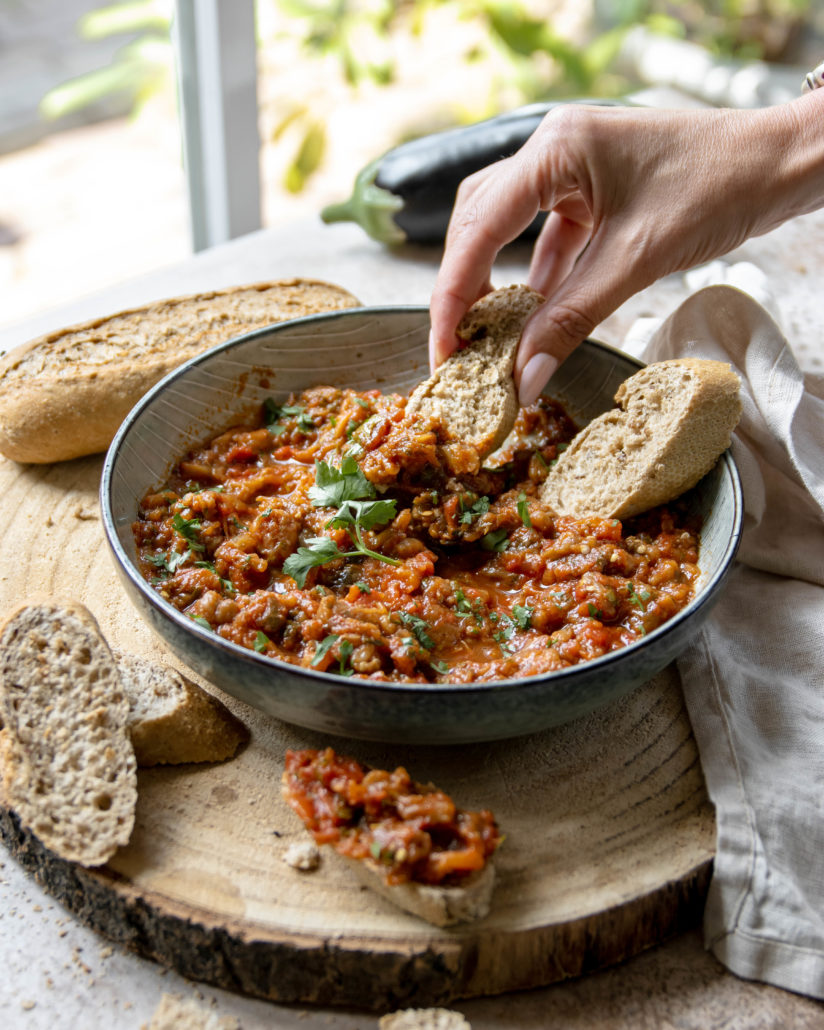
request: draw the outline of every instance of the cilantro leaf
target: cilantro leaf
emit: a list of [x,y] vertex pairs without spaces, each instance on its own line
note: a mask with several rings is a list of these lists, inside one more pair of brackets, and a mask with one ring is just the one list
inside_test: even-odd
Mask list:
[[450,670],[450,666],[447,662],[440,660],[435,660],[430,662],[433,669],[440,674],[443,675],[447,674]]

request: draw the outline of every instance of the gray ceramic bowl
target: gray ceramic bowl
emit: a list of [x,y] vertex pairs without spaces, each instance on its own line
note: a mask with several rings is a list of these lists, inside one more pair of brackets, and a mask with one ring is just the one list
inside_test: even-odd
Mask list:
[[[739,476],[729,453],[690,494],[704,520],[700,557],[701,578],[696,597],[684,611],[640,641],[588,663],[544,676],[469,685],[411,685],[369,682],[296,667],[237,646],[200,627],[161,598],[139,574],[131,526],[146,490],[161,484],[185,451],[217,434],[242,412],[255,412],[266,397],[284,399],[292,391],[323,384],[406,392],[425,375],[429,312],[423,306],[356,309],[293,320],[231,340],[184,364],[151,390],[129,414],[107,453],[101,486],[103,524],[124,585],[137,610],[183,661],[222,690],[284,721],[336,735],[375,740],[417,743],[459,743],[515,737],[574,719],[644,683],[680,653],[705,620],[733,560],[741,531],[742,503]],[[610,406],[618,384],[640,367],[637,361],[603,344],[587,340],[561,367],[547,388],[581,425]]]

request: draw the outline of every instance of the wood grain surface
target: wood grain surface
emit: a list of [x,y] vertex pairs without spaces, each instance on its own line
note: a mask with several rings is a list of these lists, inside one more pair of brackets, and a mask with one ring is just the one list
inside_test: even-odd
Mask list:
[[[715,824],[674,667],[626,697],[573,724],[517,740],[451,748],[402,747],[327,738],[279,722],[224,696],[223,700],[251,729],[251,742],[235,759],[222,764],[141,770],[136,825],[130,843],[100,870],[88,870],[56,859],[21,827],[12,812],[0,811],[0,832],[12,853],[63,903],[104,934],[195,979],[278,1001],[365,1006],[425,1005],[543,985],[614,963],[700,922],[714,849]],[[465,807],[490,807],[506,836],[497,858],[498,878],[491,913],[476,924],[438,931],[354,883],[332,861],[307,874],[285,864],[283,853],[304,832],[281,799],[279,785],[285,748],[328,745],[376,766],[404,765],[415,779],[434,781]],[[120,587],[103,536],[97,505],[100,457],[51,466],[22,466],[0,461],[0,615],[34,591],[74,597],[91,608],[110,644],[176,662],[136,615]]]

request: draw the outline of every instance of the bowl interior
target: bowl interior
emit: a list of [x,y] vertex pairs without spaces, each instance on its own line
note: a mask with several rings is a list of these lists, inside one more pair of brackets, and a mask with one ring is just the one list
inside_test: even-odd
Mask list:
[[[406,393],[427,374],[428,308],[406,307],[352,309],[282,323],[227,342],[184,364],[147,393],[126,419],[107,454],[101,486],[101,505],[105,530],[130,595],[159,632],[179,651],[185,633],[184,658],[223,687],[222,661],[197,664],[199,654],[216,643],[157,595],[138,573],[132,527],[139,501],[149,489],[159,486],[186,451],[257,411],[266,397],[281,402],[292,392],[320,384]],[[690,495],[690,500],[703,518],[699,591],[690,606],[643,641],[581,666],[542,678],[546,681],[574,677],[577,670],[589,669],[584,678],[597,684],[597,664],[607,679],[638,650],[690,616],[718,586],[734,555],[742,522],[740,487],[734,463],[728,453]],[[597,341],[586,341],[562,364],[546,391],[563,403],[580,426],[611,406],[618,385],[642,365],[636,360]],[[226,662],[234,659],[268,678],[275,695],[291,679],[341,685],[338,676],[295,668],[245,651],[240,646],[218,641]],[[346,688],[408,696],[462,694],[464,706],[496,686],[420,688],[394,684],[373,685],[350,679]],[[251,703],[303,725],[340,732],[341,728],[311,714],[285,712],[276,702],[268,703],[269,686],[251,696]],[[465,739],[490,739],[517,733],[510,719],[507,732],[467,728]],[[622,684],[656,671],[640,660],[636,675],[617,675]],[[345,724],[342,732],[380,739],[394,739],[386,730],[358,733]],[[573,714],[555,718],[548,712],[541,725],[565,720]],[[525,713],[525,730],[538,728],[532,716]],[[660,647],[661,667],[673,656]],[[610,692],[593,687],[594,694],[609,699]],[[602,701],[587,695],[589,709]],[[420,738],[438,742],[430,732]],[[531,681],[507,681],[510,687]],[[458,730],[443,739],[459,739]],[[317,696],[306,708],[317,707]]]

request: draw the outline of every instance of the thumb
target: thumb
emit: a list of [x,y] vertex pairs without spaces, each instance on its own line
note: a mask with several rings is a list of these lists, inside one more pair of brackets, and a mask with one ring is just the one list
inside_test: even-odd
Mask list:
[[628,279],[625,258],[623,266],[618,255],[612,259],[609,246],[597,247],[594,240],[580,257],[565,281],[529,319],[524,329],[516,356],[514,375],[521,406],[527,406],[535,401],[554,372],[579,344],[591,334],[592,330],[647,282],[631,285]]

